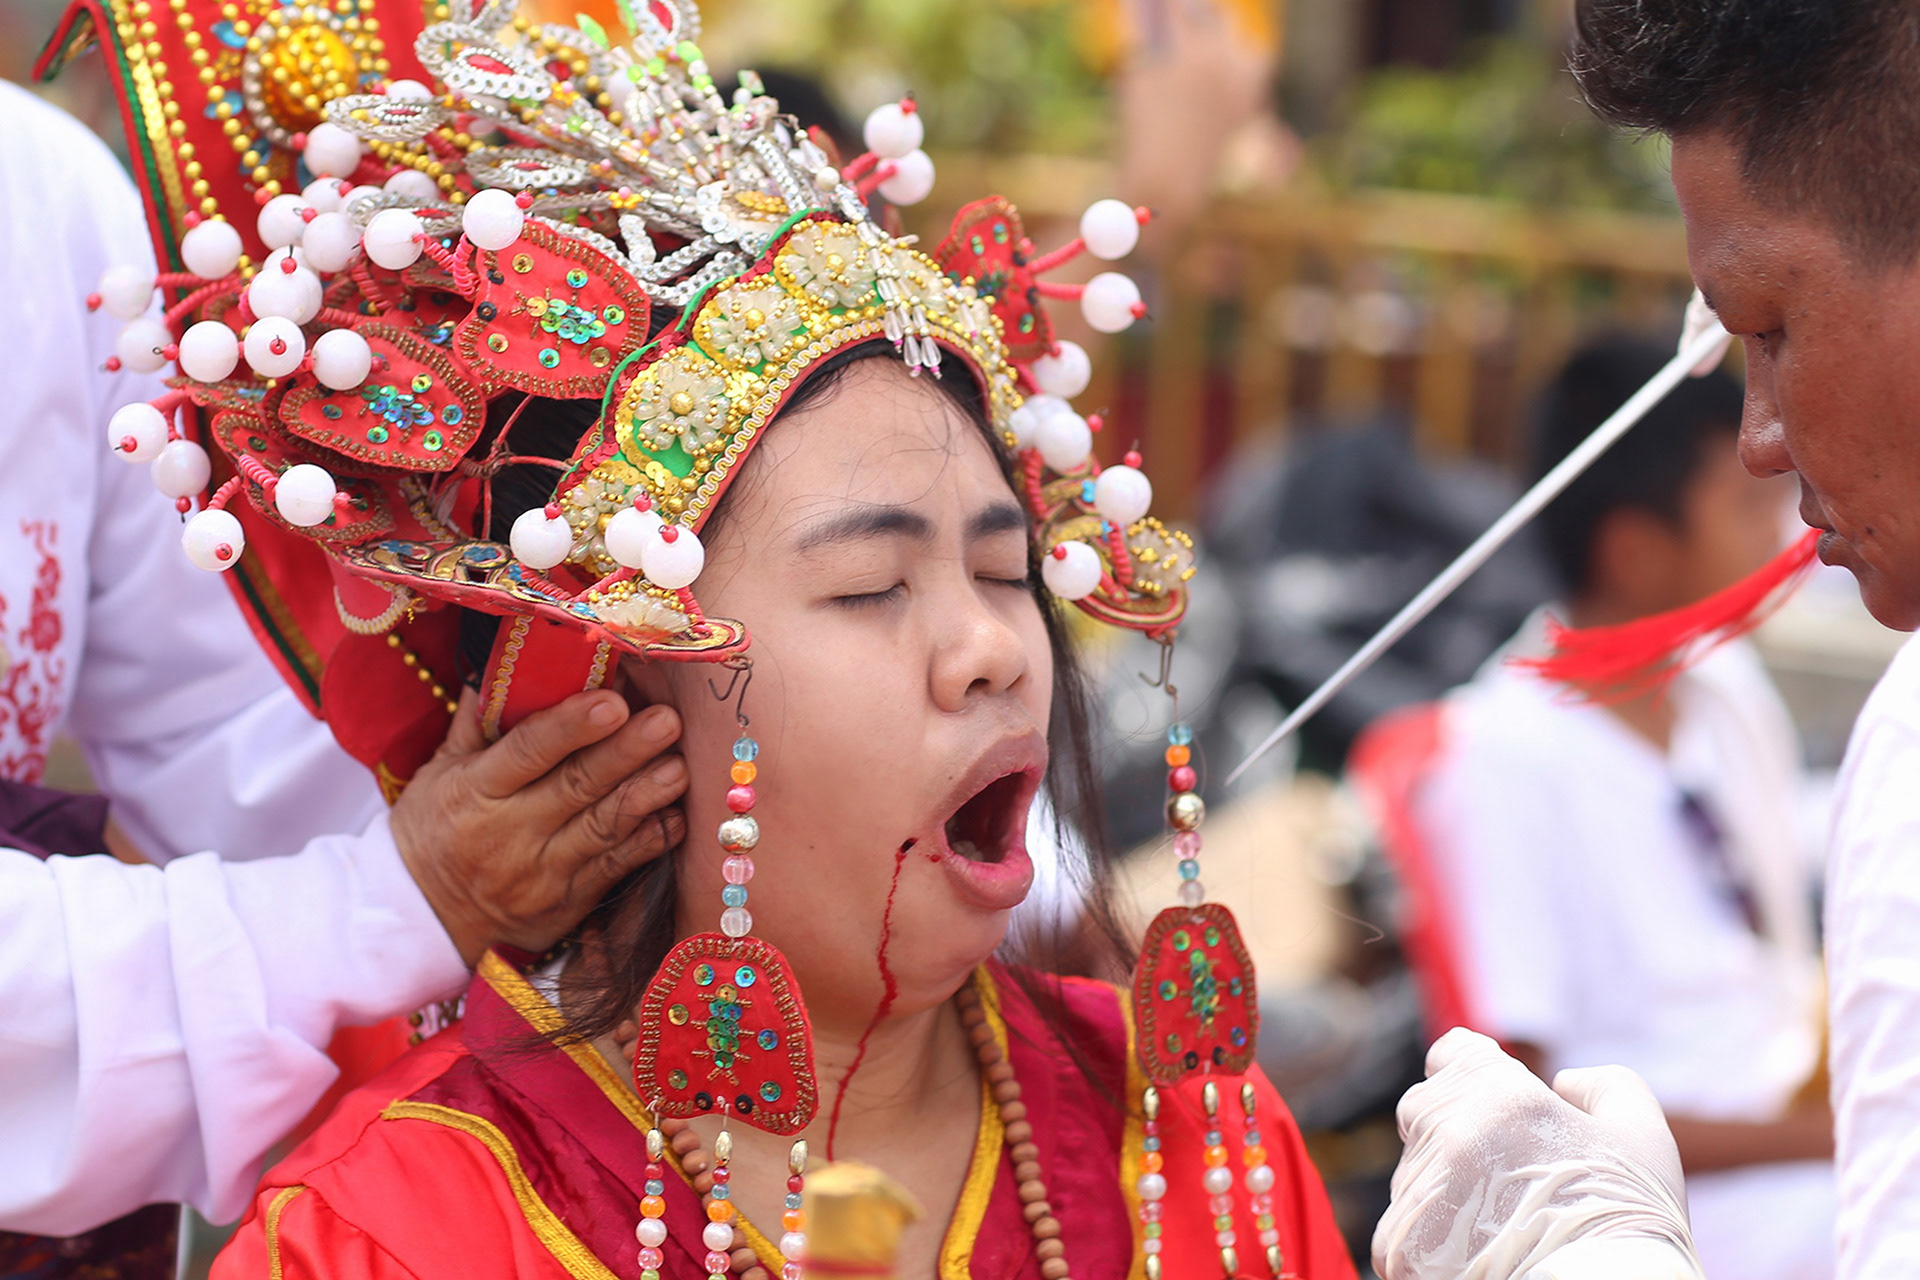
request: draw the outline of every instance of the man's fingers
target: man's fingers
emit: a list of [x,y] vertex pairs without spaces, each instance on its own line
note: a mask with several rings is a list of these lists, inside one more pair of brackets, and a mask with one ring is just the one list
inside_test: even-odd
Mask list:
[[570,755],[536,788],[544,803],[551,805],[557,829],[644,771],[679,737],[680,722],[676,712],[665,706],[649,706],[637,712],[612,735]]
[[558,874],[576,876],[579,868],[652,826],[657,833],[658,825],[652,815],[677,801],[686,789],[688,775],[683,758],[677,755],[665,756],[585,808],[562,827],[549,843],[549,853]]
[[606,739],[629,718],[625,702],[619,695],[606,691],[591,691],[571,696],[555,706],[533,713],[475,759],[470,781],[479,792],[494,799],[504,799],[545,776],[573,753]]
[[590,880],[583,882],[596,900],[627,875],[675,849],[685,839],[686,823],[681,809],[675,805],[651,812],[643,818],[628,839],[607,849],[589,869]]

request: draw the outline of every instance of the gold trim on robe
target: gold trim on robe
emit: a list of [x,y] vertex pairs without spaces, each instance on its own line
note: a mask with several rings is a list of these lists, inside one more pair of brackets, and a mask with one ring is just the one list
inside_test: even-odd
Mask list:
[[616,1276],[591,1252],[539,1196],[523,1169],[510,1141],[499,1129],[484,1118],[436,1104],[402,1099],[389,1104],[382,1112],[382,1119],[418,1119],[438,1124],[463,1132],[481,1142],[497,1162],[530,1229],[561,1266],[577,1280],[617,1280]]

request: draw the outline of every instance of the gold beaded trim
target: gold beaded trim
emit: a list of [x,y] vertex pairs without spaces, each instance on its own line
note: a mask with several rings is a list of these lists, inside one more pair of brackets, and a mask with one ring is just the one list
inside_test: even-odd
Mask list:
[[431,696],[440,701],[449,715],[457,714],[459,702],[450,696],[447,688],[436,680],[432,671],[420,660],[419,655],[406,646],[397,634],[389,631],[386,636],[388,646],[399,653],[404,664],[415,671],[418,678],[422,683],[428,685]]

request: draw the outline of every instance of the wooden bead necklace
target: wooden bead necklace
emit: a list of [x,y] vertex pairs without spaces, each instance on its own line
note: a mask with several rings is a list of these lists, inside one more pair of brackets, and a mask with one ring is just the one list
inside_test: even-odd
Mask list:
[[[1032,1234],[1043,1280],[1071,1280],[1059,1222],[1053,1215],[1030,1120],[1011,1064],[1007,1059],[972,981],[958,990],[954,1000],[1001,1119],[1005,1143],[1013,1162],[1017,1194]],[[658,1126],[696,1192],[711,1205],[715,1183],[713,1158],[706,1152],[700,1138],[684,1119],[662,1119]],[[731,1252],[733,1274],[745,1280],[775,1280],[750,1245],[742,1244]]]

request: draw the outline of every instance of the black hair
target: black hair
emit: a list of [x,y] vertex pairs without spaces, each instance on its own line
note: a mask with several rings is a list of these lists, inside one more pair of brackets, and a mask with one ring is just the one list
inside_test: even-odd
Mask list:
[[1745,178],[1756,196],[1774,207],[1808,206],[1825,216],[1866,265],[1880,267],[1909,263],[1920,246],[1920,74],[1920,8],[1906,0],[1579,0],[1571,67],[1593,109],[1615,123],[1677,135],[1706,131],[1723,131],[1738,150]]
[[[1591,585],[1593,542],[1606,516],[1621,509],[1642,509],[1678,526],[1686,491],[1713,448],[1726,447],[1739,426],[1743,399],[1740,385],[1727,374],[1717,371],[1702,378],[1687,378],[1548,507],[1539,519],[1542,538],[1565,591],[1576,594]],[[1536,422],[1533,457],[1534,475],[1541,475],[1564,458],[1671,358],[1671,348],[1638,339],[1608,338],[1582,349],[1569,360],[1542,396]]]
[[[1064,973],[1121,971],[1131,965],[1131,948],[1113,903],[1113,863],[1106,837],[1091,731],[1092,696],[1057,604],[1041,585],[1037,548],[1030,551],[1029,583],[1042,614],[1053,662],[1054,682],[1046,786],[1060,824],[1055,832],[1068,877],[1081,894],[1080,930],[1068,938],[1056,930],[1028,930],[1017,941],[1013,979],[1054,1029],[1070,1025],[1057,979]],[[676,859],[664,856],[639,869],[610,891],[576,931],[573,941],[596,939],[586,963],[571,965],[561,981],[565,1026],[556,1036],[564,1042],[587,1041],[610,1032],[629,1018],[675,939]],[[567,457],[598,411],[597,401],[534,401],[501,411],[520,414],[511,429],[512,453],[519,456]],[[532,464],[504,467],[495,478],[490,536],[504,542],[515,517],[549,498],[556,472]],[[1008,485],[1018,494],[1015,459],[991,423],[984,393],[976,380],[950,363],[945,377],[924,380],[944,394],[988,443]],[[872,359],[899,359],[890,343],[873,339],[836,352],[810,372],[773,420],[831,397],[854,365]],[[473,638],[462,637],[469,665],[484,665],[496,620],[469,613]],[[1073,1042],[1061,1044],[1098,1088],[1101,1080]],[[724,499],[704,526],[711,536],[728,507]],[[1070,854],[1077,848],[1086,856],[1076,864]],[[756,454],[740,465],[746,473]]]

